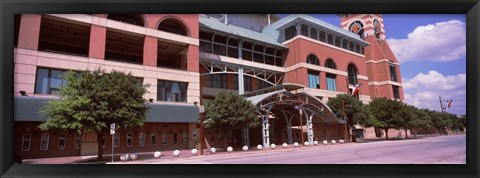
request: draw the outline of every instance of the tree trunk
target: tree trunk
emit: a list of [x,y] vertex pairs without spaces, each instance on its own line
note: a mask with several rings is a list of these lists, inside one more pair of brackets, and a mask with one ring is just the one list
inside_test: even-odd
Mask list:
[[103,157],[103,150],[102,143],[104,143],[104,140],[102,138],[102,133],[98,132],[97,133],[97,139],[98,145],[97,160],[98,161],[104,160]]
[[407,134],[408,129],[405,129],[405,138],[408,138],[408,132]]
[[388,140],[388,130],[390,129],[387,128],[385,129],[383,130],[385,130],[386,140]]

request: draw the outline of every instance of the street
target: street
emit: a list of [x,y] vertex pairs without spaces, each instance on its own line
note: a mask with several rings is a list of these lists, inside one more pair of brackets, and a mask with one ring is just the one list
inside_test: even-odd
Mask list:
[[157,159],[153,159],[134,162],[125,162],[128,164],[466,164],[466,135],[449,135],[445,136],[427,137],[420,139],[368,142],[370,143],[354,143],[344,144],[311,146],[303,148],[291,148],[283,149],[279,144],[275,150],[268,148],[259,151],[249,152],[238,151],[231,153],[222,153],[210,155],[208,152],[206,156],[198,156],[187,158],[179,158],[167,160]]

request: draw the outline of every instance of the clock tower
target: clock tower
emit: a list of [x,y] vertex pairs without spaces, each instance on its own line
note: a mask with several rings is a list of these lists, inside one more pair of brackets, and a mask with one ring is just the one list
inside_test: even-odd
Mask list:
[[404,100],[400,72],[400,67],[398,61],[390,48],[386,39],[384,24],[383,19],[381,14],[339,14],[342,28],[351,32],[358,34],[361,38],[370,44],[364,48],[365,61],[368,72],[368,83],[370,96],[373,98],[378,97],[386,97],[392,99],[397,99]]

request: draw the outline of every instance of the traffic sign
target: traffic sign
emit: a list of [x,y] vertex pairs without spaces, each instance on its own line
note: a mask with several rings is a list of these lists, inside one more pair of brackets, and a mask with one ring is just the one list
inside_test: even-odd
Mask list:
[[199,111],[200,113],[204,113],[204,106],[202,105],[203,106],[199,106]]
[[111,135],[115,134],[115,123],[111,123],[110,128],[110,133]]

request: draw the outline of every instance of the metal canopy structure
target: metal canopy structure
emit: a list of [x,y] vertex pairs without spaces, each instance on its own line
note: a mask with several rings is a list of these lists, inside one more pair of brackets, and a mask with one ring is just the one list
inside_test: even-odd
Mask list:
[[[322,124],[326,125],[339,124],[344,124],[344,120],[339,120],[327,105],[323,101],[303,90],[305,86],[297,84],[291,84],[288,83],[270,87],[243,95],[247,97],[246,99],[256,106],[257,106],[257,110],[262,119],[263,123],[262,133],[263,137],[263,146],[268,147],[269,145],[270,121],[284,119],[287,127],[288,135],[288,142],[292,143],[292,125],[297,126],[303,126],[302,122],[307,126],[308,142],[313,145],[313,124]],[[303,122],[292,118],[300,118],[306,122]]]

